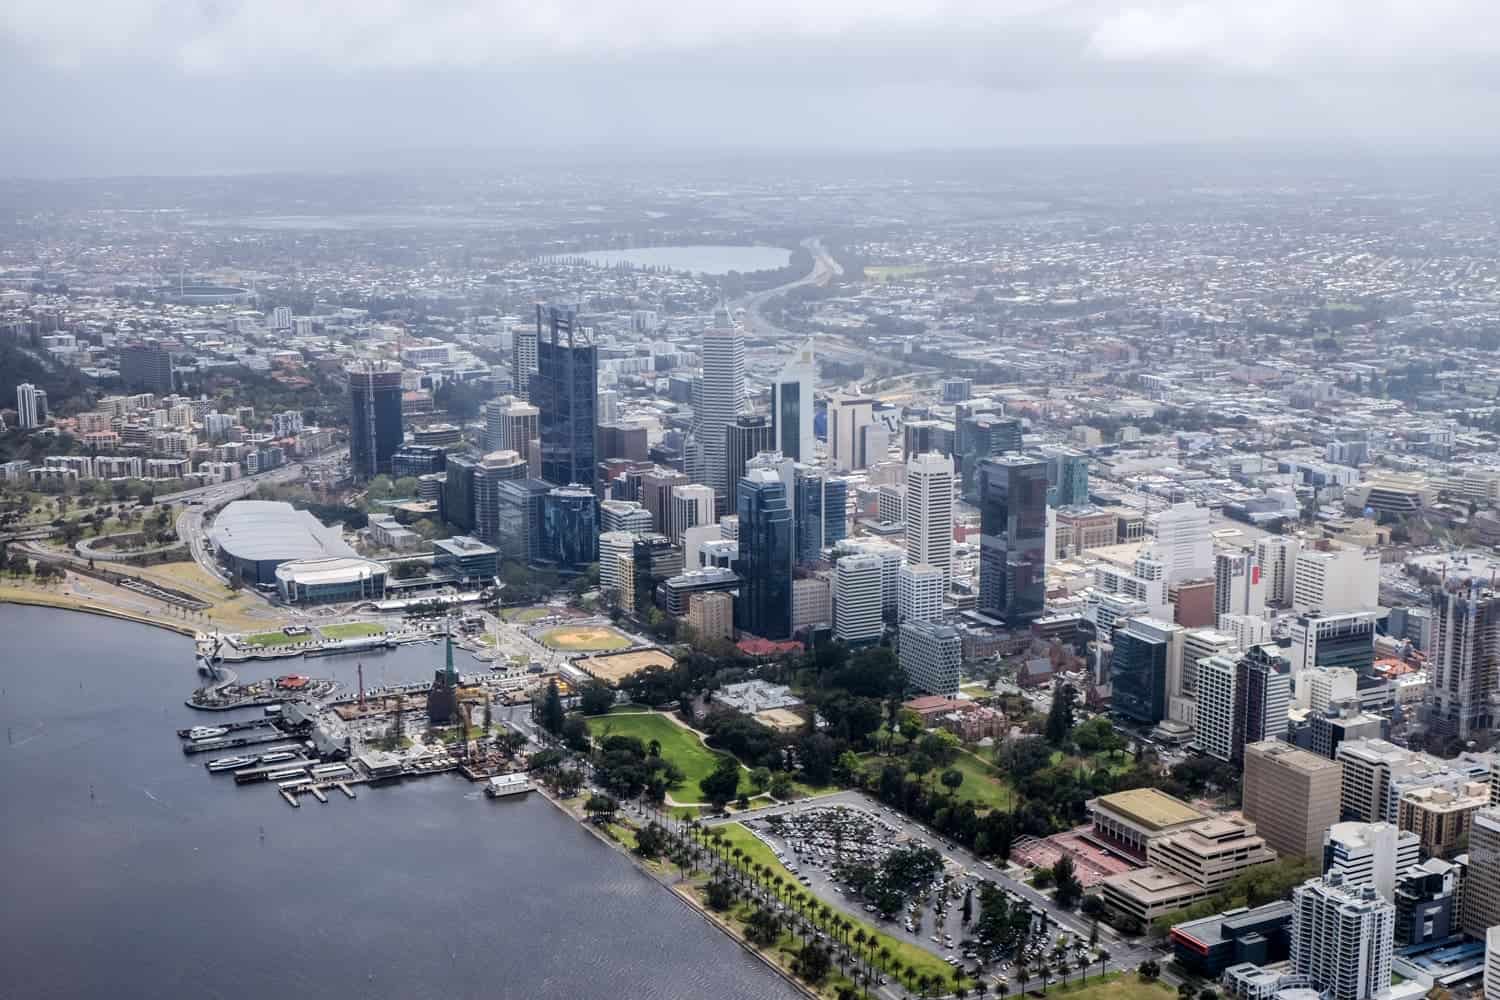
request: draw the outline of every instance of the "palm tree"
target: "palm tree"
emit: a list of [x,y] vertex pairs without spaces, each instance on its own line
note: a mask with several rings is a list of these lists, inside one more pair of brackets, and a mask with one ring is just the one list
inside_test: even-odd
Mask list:
[[1089,961],[1081,955],[1075,960],[1075,967],[1082,977],[1084,983],[1086,986],[1086,978]]
[[1009,993],[1009,986],[1005,983],[998,983],[996,989],[997,992],[1002,999],[1007,997]]
[[1022,994],[1026,994],[1026,988],[1030,978],[1031,971],[1025,963],[1017,964],[1016,971],[1016,976],[1021,985]]
[[1107,971],[1107,964],[1111,957],[1107,950],[1102,950],[1098,953],[1097,960],[1101,966],[1100,973],[1102,977]]

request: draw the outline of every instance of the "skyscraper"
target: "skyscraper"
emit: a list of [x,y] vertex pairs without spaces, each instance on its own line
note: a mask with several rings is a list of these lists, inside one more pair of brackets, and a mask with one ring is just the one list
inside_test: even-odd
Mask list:
[[904,512],[907,558],[911,564],[928,564],[942,572],[945,587],[951,579],[954,501],[954,472],[952,458],[933,452],[912,456],[907,466]]
[[475,472],[479,464],[473,457],[453,454],[447,458],[442,505],[444,520],[465,532],[473,532],[476,526]]
[[1235,726],[1235,691],[1238,668],[1237,661],[1225,655],[1213,655],[1199,659],[1196,664],[1196,719],[1197,741],[1207,755],[1226,762],[1233,759],[1236,752],[1234,740]]
[[1047,464],[1048,482],[1048,505],[1055,507],[1086,505],[1089,501],[1088,478],[1088,457],[1070,448],[1050,447],[1042,449],[1041,454]]
[[830,400],[827,411],[827,436],[829,464],[835,470],[845,472],[864,468],[873,461],[883,460],[884,453],[880,446],[873,413],[874,400],[866,397],[854,397],[838,394]]
[[542,479],[557,486],[594,481],[597,403],[597,353],[585,330],[576,323],[576,314],[569,308],[537,306],[538,369],[531,382],[531,401],[538,408]]
[[738,510],[737,489],[751,459],[761,452],[773,449],[774,434],[770,421],[765,415],[742,414],[730,419],[720,432],[723,449],[716,458],[705,452],[705,458],[722,463],[729,476],[726,488],[722,491],[710,482],[717,496],[728,504],[727,510]]
[[1488,929],[1500,925],[1500,809],[1491,807],[1478,810],[1472,815],[1469,833],[1469,866],[1464,882],[1461,909],[1461,927],[1465,933],[1478,937],[1485,935]]
[[1394,903],[1397,876],[1421,860],[1421,845],[1418,837],[1410,831],[1401,831],[1391,823],[1339,822],[1331,826],[1325,834],[1322,864],[1324,874],[1335,873],[1339,875],[1344,886],[1352,889],[1373,886],[1382,899]]
[[1214,556],[1207,508],[1189,502],[1175,504],[1154,516],[1156,548],[1165,566],[1167,583],[1174,584],[1184,580],[1211,577],[1214,573]]
[[1474,730],[1493,728],[1496,722],[1492,698],[1500,691],[1500,593],[1471,582],[1436,590],[1433,595],[1435,618],[1434,650],[1429,665],[1429,699],[1436,725],[1446,734],[1466,740]]
[[798,465],[794,473],[794,486],[793,507],[796,526],[795,537],[795,562],[799,565],[808,565],[818,561],[823,546],[824,526],[824,478],[821,470]]
[[171,354],[154,339],[125,345],[120,352],[120,369],[121,379],[127,389],[154,393],[158,395],[169,395],[175,391]]
[[404,432],[402,417],[402,372],[399,365],[377,362],[367,362],[346,369],[349,384],[351,415],[350,445],[351,469],[356,479],[363,480],[390,473],[392,456],[402,443]]
[[484,410],[486,423],[485,438],[485,447],[487,451],[506,450],[515,451],[525,460],[529,460],[530,449],[539,436],[539,410],[535,407],[513,396],[503,396],[486,402]]
[[45,392],[30,383],[22,383],[17,386],[17,400],[18,422],[21,429],[32,429],[42,426],[45,420]]
[[716,524],[715,511],[715,498],[711,488],[700,484],[686,484],[672,487],[670,501],[671,505],[667,535],[675,541],[680,542],[686,529],[696,526]]
[[902,625],[900,632],[899,662],[911,687],[928,694],[953,697],[959,693],[962,643],[958,631],[951,626],[924,621],[909,621]]
[[847,537],[848,527],[848,480],[841,477],[829,477],[824,480],[823,489],[823,547],[830,547]]
[[598,538],[597,497],[586,486],[574,485],[553,488],[543,499],[543,550],[545,558],[567,571],[581,571],[589,564],[598,561]]
[[[731,497],[738,474],[726,460],[727,431],[746,407],[745,364],[744,338],[725,309],[715,311],[714,325],[703,333],[703,372],[700,402],[695,406],[693,431],[701,454],[703,482],[714,490],[719,503],[730,509],[734,507]],[[769,447],[769,421],[766,421],[767,443],[761,447]]]
[[500,539],[498,483],[509,481],[523,481],[529,477],[526,463],[513,451],[492,451],[472,466],[473,529],[481,540],[492,545],[498,544]]
[[772,382],[772,418],[774,429],[774,447],[787,457],[797,462],[810,463],[814,457],[814,390],[816,375],[813,340],[809,339],[794,355]]
[[[958,419],[955,435],[955,451],[962,477],[962,493],[967,498],[976,498],[977,480],[981,463],[988,458],[1021,451],[1022,445],[1022,429],[1019,420],[1003,417],[990,413],[980,413]],[[1042,474],[1045,483],[1045,467]]]
[[1291,705],[1291,679],[1289,662],[1279,655],[1276,645],[1257,645],[1246,651],[1238,661],[1236,674],[1233,743],[1233,761],[1243,760],[1243,748],[1248,744],[1280,739],[1285,735],[1288,725],[1288,711]]
[[736,608],[736,621],[739,629],[767,639],[784,639],[791,635],[792,604],[793,522],[785,486],[773,470],[750,470],[739,483],[738,494],[740,592]]
[[1030,456],[1009,455],[981,461],[978,476],[981,538],[979,612],[1013,626],[1025,625],[1041,615],[1044,609],[1046,552],[1046,479],[1044,463]]
[[513,331],[512,364],[512,378],[516,395],[523,400],[531,399],[530,390],[530,383],[538,368],[541,329],[540,323],[535,331],[519,328]]
[[883,565],[879,555],[856,554],[840,557],[835,569],[834,614],[834,629],[836,637],[845,643],[862,644],[878,642],[884,633],[882,582]]
[[1319,856],[1322,846],[1323,832],[1340,819],[1342,774],[1340,764],[1284,742],[1267,741],[1247,745],[1244,750],[1243,793],[1243,814],[1256,824],[1267,843],[1281,855],[1302,858]]
[[1265,613],[1266,589],[1256,555],[1248,550],[1235,549],[1215,552],[1214,559],[1215,599],[1215,624],[1223,615],[1242,615],[1261,616]]
[[1306,977],[1331,1000],[1369,1000],[1390,991],[1396,908],[1381,898],[1374,887],[1346,888],[1337,874],[1309,881],[1293,890],[1291,965],[1295,973]]
[[1166,717],[1168,705],[1169,678],[1180,661],[1183,629],[1175,625],[1151,618],[1136,617],[1116,627],[1110,669],[1113,710],[1128,719],[1141,723],[1154,725]]
[[898,622],[936,620],[942,612],[945,584],[941,570],[927,564],[908,564],[901,565],[898,574]]

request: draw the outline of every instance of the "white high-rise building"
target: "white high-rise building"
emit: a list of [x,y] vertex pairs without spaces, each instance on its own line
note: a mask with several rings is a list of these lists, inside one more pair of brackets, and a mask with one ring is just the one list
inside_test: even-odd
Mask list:
[[914,455],[908,462],[904,507],[907,559],[912,564],[926,564],[938,568],[943,574],[945,588],[951,577],[954,506],[954,466],[952,457],[935,452]]
[[1164,565],[1168,584],[1211,576],[1214,572],[1214,556],[1208,509],[1192,503],[1178,503],[1154,516],[1152,520],[1155,529],[1156,549]]
[[687,529],[699,526],[716,525],[714,492],[710,487],[699,484],[677,485],[671,488],[671,508],[668,521],[668,536],[680,544]]
[[1414,832],[1398,830],[1395,825],[1384,822],[1350,822],[1334,823],[1324,835],[1324,874],[1337,873],[1346,888],[1356,889],[1371,885],[1386,902],[1395,902],[1396,875],[1421,862],[1420,838]]
[[816,372],[813,340],[809,340],[793,354],[792,358],[772,382],[772,415],[774,447],[793,460],[810,465],[814,460],[815,439],[813,427]]
[[941,615],[945,585],[942,572],[936,567],[923,563],[901,565],[898,574],[898,621],[934,621]]
[[1220,760],[1231,760],[1234,749],[1234,724],[1236,683],[1238,668],[1237,662],[1228,656],[1212,655],[1200,659],[1197,663],[1196,726],[1198,743],[1206,754]]
[[601,424],[613,423],[617,421],[619,416],[619,405],[620,393],[615,390],[600,390],[597,394],[597,422]]
[[17,400],[18,422],[21,429],[32,429],[42,426],[45,419],[45,393],[30,383],[20,383],[17,387]]
[[1395,920],[1395,907],[1381,898],[1373,885],[1351,890],[1343,886],[1335,874],[1320,880],[1312,880],[1294,889],[1291,940],[1291,966],[1294,973],[1305,976],[1331,1000],[1370,1000],[1390,990]]
[[951,626],[921,621],[903,623],[900,633],[899,661],[911,687],[929,694],[951,697],[958,695],[961,677],[962,642],[958,631]]
[[713,326],[703,333],[701,399],[695,407],[693,434],[698,446],[702,470],[702,482],[712,488],[722,503],[727,504],[732,491],[728,469],[726,432],[747,407],[745,341],[726,310],[716,310]]
[[279,330],[286,330],[291,328],[293,324],[292,321],[293,317],[291,308],[287,306],[276,306],[273,311],[273,328]]
[[636,534],[628,531],[604,531],[599,536],[599,560],[598,564],[600,588],[606,592],[618,593],[622,587],[630,586],[631,582],[621,577],[620,559],[631,557]]
[[1375,609],[1379,602],[1380,558],[1378,551],[1349,546],[1336,546],[1330,542],[1320,541],[1319,547],[1303,546],[1297,554],[1293,581],[1292,610],[1304,613],[1318,611],[1328,613]]
[[1267,603],[1280,607],[1290,607],[1293,600],[1296,558],[1302,543],[1298,538],[1284,536],[1267,536],[1256,541],[1256,559],[1261,568],[1265,585],[1265,599]]
[[1264,614],[1265,600],[1265,581],[1254,553],[1248,550],[1219,550],[1214,556],[1215,600],[1216,617],[1230,614],[1260,616]]
[[[834,471],[845,472],[865,468],[869,461],[866,431],[874,426],[873,409],[874,399],[836,395],[829,402],[827,412],[828,459]],[[882,454],[874,456],[875,460],[883,458]]]
[[1494,926],[1487,929],[1483,981],[1483,992],[1484,1000],[1500,1000],[1500,926]]
[[876,555],[857,554],[844,556],[838,560],[835,573],[834,614],[834,630],[837,638],[847,643],[871,643],[879,641],[884,631],[884,618],[882,604],[882,560]]
[[538,354],[538,329],[531,327],[518,327],[513,331],[512,352],[512,379],[515,392],[520,399],[530,400],[530,379],[539,371]]
[[1348,668],[1334,667],[1297,671],[1294,663],[1294,676],[1297,706],[1309,709],[1312,713],[1321,714],[1333,703],[1346,701],[1357,697],[1357,672]]
[[1218,623],[1218,632],[1232,636],[1238,649],[1245,650],[1252,646],[1269,642],[1271,638],[1271,623],[1263,617],[1248,615],[1220,615]]

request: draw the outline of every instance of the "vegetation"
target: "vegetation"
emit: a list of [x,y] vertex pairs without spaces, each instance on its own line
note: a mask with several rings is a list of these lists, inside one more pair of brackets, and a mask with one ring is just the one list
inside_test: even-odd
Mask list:
[[1245,906],[1254,907],[1287,897],[1293,888],[1318,874],[1318,869],[1314,863],[1302,859],[1284,858],[1270,863],[1257,866],[1241,874],[1211,898],[1162,916],[1153,922],[1153,931],[1164,936],[1174,924],[1215,914],[1228,909]]
[[369,637],[383,634],[386,630],[385,626],[375,623],[359,622],[322,626],[318,630],[324,638],[337,640],[344,639]]
[[660,714],[643,712],[635,714],[613,713],[596,721],[595,728],[601,740],[614,735],[636,738],[644,747],[655,746],[659,757],[674,768],[678,777],[672,786],[682,785],[691,798],[696,796],[702,781],[712,775],[723,757],[704,746],[693,733]]

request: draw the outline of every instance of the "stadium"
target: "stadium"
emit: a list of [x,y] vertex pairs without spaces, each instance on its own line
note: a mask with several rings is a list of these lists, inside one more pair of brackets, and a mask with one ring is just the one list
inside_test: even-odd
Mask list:
[[277,568],[285,562],[332,559],[359,559],[358,554],[344,541],[338,528],[323,525],[309,512],[295,509],[288,502],[240,500],[228,504],[218,515],[208,533],[219,558],[230,574],[253,586],[268,588],[278,585]]

